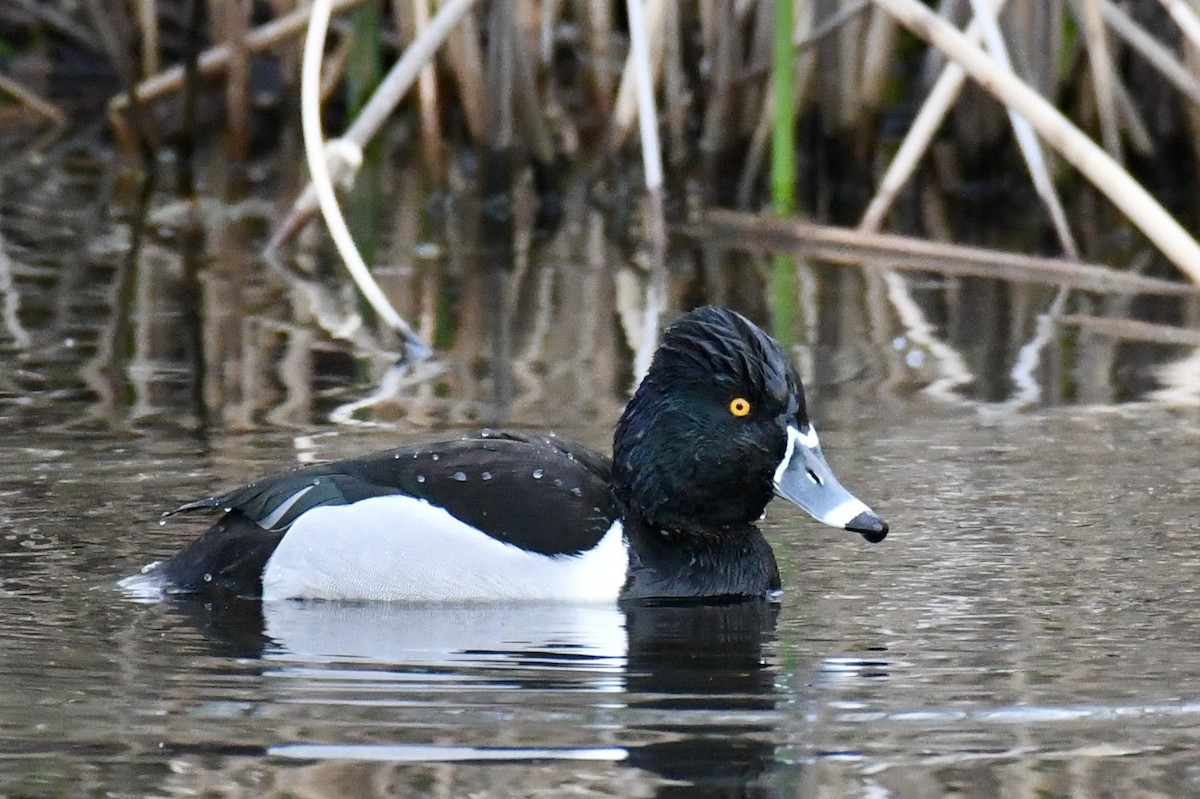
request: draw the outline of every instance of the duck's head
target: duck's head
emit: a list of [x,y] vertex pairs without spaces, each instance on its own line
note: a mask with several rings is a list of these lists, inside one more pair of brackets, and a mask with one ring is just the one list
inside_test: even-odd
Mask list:
[[653,526],[668,531],[703,534],[751,524],[760,517],[773,495],[778,494],[826,524],[862,534],[870,542],[882,541],[889,529],[884,521],[838,483],[824,457],[815,431],[808,419],[802,385],[780,346],[747,318],[726,309],[709,306],[688,313],[668,329],[648,371],[617,425],[614,440],[613,486],[619,499]]

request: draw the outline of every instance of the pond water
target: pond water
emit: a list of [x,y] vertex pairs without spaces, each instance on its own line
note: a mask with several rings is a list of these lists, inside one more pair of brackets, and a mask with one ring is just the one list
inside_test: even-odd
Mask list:
[[[781,504],[770,510],[767,529],[781,561],[786,589],[780,604],[648,608],[504,606],[410,606],[289,602],[220,607],[185,601],[136,603],[119,593],[114,582],[198,532],[196,523],[154,523],[162,508],[296,460],[297,439],[275,432],[233,436],[210,448],[180,437],[45,432],[5,446],[0,517],[0,795],[13,796],[1060,796],[1193,795],[1200,791],[1200,603],[1197,595],[1198,425],[1145,405],[997,416],[913,402],[902,419],[868,409],[850,425],[826,424],[825,448],[844,480],[886,513],[894,533],[880,546],[814,524]],[[310,456],[327,457],[402,440],[402,434],[351,431],[303,443]]]
[[[459,208],[432,215],[436,233],[389,227],[381,277],[443,354],[434,370],[400,377],[389,371],[388,339],[366,327],[338,338],[357,308],[318,240],[299,245],[300,275],[268,271],[257,256],[275,208],[247,203],[202,209],[160,204],[135,259],[123,217],[97,211],[97,175],[25,174],[5,182],[0,250],[0,796],[186,797],[563,796],[793,797],[1111,797],[1200,795],[1200,637],[1196,359],[1177,337],[1061,327],[1031,348],[1056,287],[801,262],[794,347],[827,454],[843,482],[888,518],[893,533],[876,547],[774,505],[764,525],[780,559],[785,591],[779,603],[647,608],[257,603],[135,602],[115,582],[199,533],[196,520],[157,524],[161,511],[276,469],[494,424],[547,428],[603,448],[631,383],[645,277],[617,221],[569,199],[559,234],[539,244],[517,235],[496,264]],[[763,260],[722,241],[720,249],[675,242],[668,307],[719,300],[764,319]],[[1132,309],[1186,333],[1194,298],[1075,295],[1075,314],[1122,316]],[[197,315],[186,274],[198,252],[204,267]],[[430,219],[426,206],[399,205],[395,220]]]

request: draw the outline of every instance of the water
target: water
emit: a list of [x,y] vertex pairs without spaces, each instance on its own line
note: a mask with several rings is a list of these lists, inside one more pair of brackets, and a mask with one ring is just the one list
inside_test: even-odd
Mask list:
[[[903,422],[863,416],[850,431],[830,421],[822,432],[825,448],[843,481],[882,510],[894,531],[881,546],[817,526],[783,505],[772,506],[767,524],[787,589],[776,605],[642,608],[626,615],[612,607],[443,607],[285,603],[214,608],[196,602],[135,603],[116,590],[114,582],[197,532],[193,522],[155,523],[162,509],[295,460],[295,439],[275,432],[231,437],[216,451],[181,437],[48,432],[5,452],[0,547],[0,685],[0,795],[13,796],[720,796],[1132,796],[1143,790],[1176,797],[1200,793],[1195,751],[1200,720],[1200,603],[1196,602],[1197,426],[1148,404],[999,416],[914,402]],[[317,439],[315,457],[329,457],[401,438],[398,434],[346,432]]]
[[[160,512],[276,469],[445,435],[486,424],[549,428],[604,449],[631,382],[645,280],[617,222],[570,198],[558,236],[501,258],[459,228],[478,207],[431,216],[424,206],[398,208],[397,220],[423,219],[429,240],[389,229],[381,278],[444,354],[417,376],[392,373],[387,339],[367,326],[340,339],[357,307],[319,243],[300,242],[294,259],[314,268],[307,283],[266,269],[256,255],[277,210],[254,202],[202,211],[203,246],[180,234],[179,207],[159,205],[144,250],[129,264],[126,220],[97,210],[96,175],[63,175],[47,164],[3,179],[0,241],[0,797],[280,796],[1105,797],[1200,795],[1200,620],[1195,519],[1200,517],[1196,355],[1160,330],[1054,327],[1044,344],[1032,347],[1055,287],[801,263],[794,347],[827,455],[843,483],[884,515],[893,533],[877,547],[773,505],[764,526],[779,556],[786,591],[778,604],[641,608],[627,615],[612,607],[466,606],[133,602],[115,584],[202,530],[194,518],[157,523]],[[725,242],[675,244],[669,301],[720,300],[763,318],[763,260]],[[1077,294],[1073,313],[1122,318],[1131,308],[1171,326],[1195,317],[1195,300],[1165,297],[1126,300]],[[181,282],[189,254],[205,260],[201,313],[190,315]]]

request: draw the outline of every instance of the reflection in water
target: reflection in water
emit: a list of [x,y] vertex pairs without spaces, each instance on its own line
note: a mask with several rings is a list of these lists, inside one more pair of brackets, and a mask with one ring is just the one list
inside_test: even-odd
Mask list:
[[769,657],[779,607],[772,602],[760,601],[715,605],[643,605],[629,608],[627,622],[630,643],[626,689],[634,694],[633,707],[665,711],[652,716],[642,729],[675,738],[630,749],[629,762],[672,780],[658,788],[658,797],[760,797],[772,795],[765,777],[772,766],[779,743],[776,730],[776,670]]
[[1083,408],[988,418],[910,403],[903,419],[883,414],[827,428],[823,442],[849,480],[869,479],[897,522],[898,542],[870,550],[777,509],[763,525],[782,566],[785,589],[780,605],[559,608],[408,608],[384,605],[131,603],[114,587],[117,579],[196,532],[154,522],[164,505],[277,468],[299,447],[305,454],[336,457],[396,434],[353,430],[296,441],[280,432],[224,437],[209,450],[183,436],[124,438],[53,431],[7,449],[0,467],[0,685],[0,794],[212,797],[537,796],[808,796],[979,797],[1196,795],[1200,785],[1194,758],[1200,690],[1200,603],[1196,603],[1196,425],[1143,404],[1099,412]]
[[[491,783],[482,763],[533,764],[549,761],[620,763],[648,772],[656,796],[745,797],[770,795],[763,780],[774,763],[777,695],[770,651],[778,605],[766,602],[617,606],[493,605],[416,605],[320,602],[237,603],[220,607],[192,600],[171,601],[171,608],[202,630],[216,652],[225,657],[258,658],[273,701],[310,709],[308,732],[295,732],[267,745],[263,754],[344,769],[346,763],[380,763],[394,785],[404,764],[412,764],[414,787],[431,763],[460,764],[462,775],[448,776],[461,796]],[[521,692],[544,714],[545,734],[506,730],[495,715],[525,705]],[[519,796],[529,787],[518,777],[509,785]]]
[[[566,186],[556,228],[534,231],[536,216],[466,192],[431,206],[411,172],[401,170],[376,267],[377,278],[399,309],[440,352],[434,369],[392,376],[394,342],[360,311],[356,296],[315,230],[284,259],[269,263],[258,255],[277,209],[259,198],[228,205],[209,198],[181,204],[158,198],[135,264],[127,265],[130,227],[125,219],[97,216],[93,201],[111,174],[63,175],[59,164],[8,177],[0,230],[0,316],[9,353],[0,353],[11,391],[45,390],[91,399],[90,416],[117,425],[200,427],[205,408],[215,431],[338,421],[410,426],[587,424],[614,416],[634,379],[634,354],[645,342],[646,273],[638,267],[639,242],[626,230],[624,214],[597,211],[584,185]],[[1095,320],[1152,314],[1162,331],[1196,316],[1196,299],[1182,295],[1105,301],[1097,287],[1074,288],[1064,310],[1090,324],[1055,325],[1048,339],[1043,318],[1057,287],[932,273],[885,271],[886,263],[853,269],[808,259],[798,266],[795,354],[807,383],[830,399],[817,409],[833,407],[839,397],[901,399],[922,389],[942,401],[1071,403],[1139,398],[1155,385],[1155,366],[1179,358],[1186,339],[1147,338],[1127,325],[1099,325]],[[728,239],[680,238],[669,252],[667,316],[700,302],[728,303],[765,322],[768,315],[764,281],[771,254]],[[1020,354],[1033,341],[1042,351],[1036,360]],[[60,421],[77,427],[81,418],[74,414]],[[134,284],[122,295],[122,276]]]
[[[376,270],[380,282],[441,355],[426,373],[394,373],[391,341],[365,317],[315,227],[276,268],[257,254],[278,212],[264,200],[176,207],[156,198],[130,297],[116,297],[130,232],[112,164],[71,171],[47,160],[4,174],[0,199],[0,431],[7,444],[0,468],[0,746],[4,796],[427,796],[1186,796],[1200,793],[1195,761],[1200,617],[1195,600],[1197,491],[1194,421],[1145,404],[1006,412],[1021,351],[1032,342],[1057,287],[911,270],[885,280],[880,269],[801,262],[795,350],[828,446],[847,482],[871,481],[899,534],[878,552],[827,539],[783,514],[769,523],[787,587],[783,605],[467,609],[250,603],[218,608],[185,602],[133,605],[111,594],[115,579],[191,534],[152,523],[163,508],[304,459],[323,459],[410,441],[424,429],[491,423],[565,430],[602,448],[633,378],[646,278],[619,194],[606,211],[578,184],[565,192],[560,224],[542,240],[519,212],[497,233],[470,194],[430,203],[411,173],[399,171]],[[1196,403],[1197,355],[1179,328],[1198,319],[1196,299],[1169,295],[1103,302],[1100,291],[1078,287],[1018,390],[1048,406],[1146,398],[1173,405]],[[669,311],[712,300],[766,319],[763,279],[771,256],[739,241],[673,241],[666,303]],[[211,418],[208,439],[175,434],[200,427],[197,386]],[[1110,324],[1127,313],[1157,327]],[[111,333],[124,312],[129,334]]]

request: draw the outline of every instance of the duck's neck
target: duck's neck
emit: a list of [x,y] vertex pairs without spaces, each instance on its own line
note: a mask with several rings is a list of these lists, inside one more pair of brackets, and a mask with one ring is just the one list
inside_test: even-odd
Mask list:
[[622,591],[622,600],[670,598],[762,597],[781,588],[778,569],[771,547],[756,527],[750,524],[699,533],[674,531],[653,527],[637,514],[627,514],[622,522],[630,559],[627,581]]

